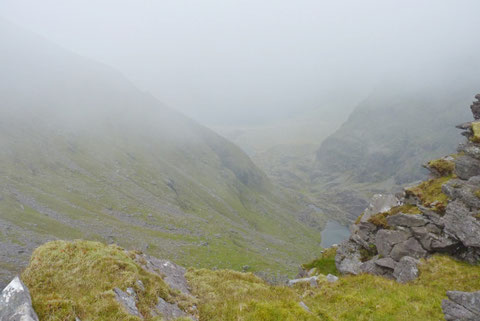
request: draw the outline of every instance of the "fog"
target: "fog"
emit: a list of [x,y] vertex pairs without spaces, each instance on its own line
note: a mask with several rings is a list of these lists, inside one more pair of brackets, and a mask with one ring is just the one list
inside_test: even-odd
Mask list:
[[[425,84],[438,79],[437,70],[478,71],[480,58],[479,23],[480,2],[476,0],[373,1],[273,0],[258,1],[206,0],[202,1],[170,0],[154,1],[80,0],[1,0],[0,5],[0,16],[79,54],[107,64],[119,70],[139,88],[150,93],[166,104],[209,126],[251,125],[262,124],[302,114],[317,109],[350,109],[386,79],[393,79],[399,84],[416,82]],[[442,77],[448,78],[448,73],[441,73]]]

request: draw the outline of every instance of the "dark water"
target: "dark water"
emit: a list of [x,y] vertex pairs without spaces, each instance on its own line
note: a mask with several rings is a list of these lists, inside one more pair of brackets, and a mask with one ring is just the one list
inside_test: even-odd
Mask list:
[[338,244],[347,239],[350,235],[349,228],[346,226],[344,226],[335,221],[328,221],[326,226],[324,230],[323,230],[321,234],[322,238],[321,245],[324,248],[328,248],[334,244]]

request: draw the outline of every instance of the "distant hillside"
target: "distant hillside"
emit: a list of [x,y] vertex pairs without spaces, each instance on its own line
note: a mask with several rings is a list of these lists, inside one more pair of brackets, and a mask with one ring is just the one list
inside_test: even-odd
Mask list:
[[116,71],[64,50],[5,22],[0,22],[0,37],[2,41],[0,85],[0,282],[7,279],[27,261],[31,250],[47,240],[59,238],[73,239],[80,238],[118,243],[129,248],[136,248],[194,266],[227,267],[239,269],[248,264],[253,270],[289,270],[301,259],[309,258],[318,249],[320,217],[310,213],[276,188],[239,148],[208,129],[164,106],[151,96],[138,90]]
[[312,177],[313,192],[317,195],[319,202],[330,202],[330,208],[324,210],[332,215],[346,216],[353,220],[364,210],[368,198],[375,192],[394,191],[400,186],[414,182],[425,177],[426,171],[419,166],[429,160],[454,152],[461,138],[455,134],[455,126],[470,118],[469,111],[464,107],[470,104],[479,83],[473,78],[465,77],[452,84],[437,84],[430,86],[416,86],[404,85],[402,90],[389,87],[380,88],[357,107],[340,129],[324,141],[316,154],[316,166],[315,173]]

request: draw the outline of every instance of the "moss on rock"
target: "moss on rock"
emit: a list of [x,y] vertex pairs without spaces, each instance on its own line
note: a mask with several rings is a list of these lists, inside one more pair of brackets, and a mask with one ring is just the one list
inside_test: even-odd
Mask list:
[[302,265],[303,270],[309,270],[315,268],[317,273],[326,275],[330,274],[334,275],[338,275],[338,272],[336,268],[335,262],[335,258],[337,249],[334,247],[325,249],[320,257],[309,263]]
[[412,196],[418,198],[423,206],[427,207],[432,209],[438,213],[443,214],[445,210],[448,203],[448,199],[447,195],[442,192],[442,185],[450,180],[456,176],[450,175],[448,176],[440,177],[423,182],[419,185],[411,188],[406,189],[407,197]]
[[452,175],[455,169],[455,164],[453,160],[446,159],[444,158],[440,158],[442,159],[433,160],[427,163],[427,167],[433,169],[437,172],[442,176],[447,176]]
[[480,121],[475,121],[477,122],[472,122],[472,130],[473,134],[470,140],[475,143],[480,143]]
[[370,217],[368,221],[373,224],[382,228],[386,229],[390,228],[387,222],[387,217],[400,213],[409,214],[421,214],[421,212],[417,206],[409,204],[405,204],[403,205],[394,207],[389,210],[389,211],[376,214]]

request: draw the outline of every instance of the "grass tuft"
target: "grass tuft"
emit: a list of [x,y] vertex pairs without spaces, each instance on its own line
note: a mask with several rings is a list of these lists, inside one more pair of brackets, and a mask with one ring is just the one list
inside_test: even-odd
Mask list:
[[[265,321],[298,320],[324,321],[328,320],[363,321],[393,321],[416,320],[432,321],[443,320],[441,301],[446,298],[446,292],[450,290],[473,291],[480,289],[480,267],[456,261],[446,256],[435,256],[425,261],[420,266],[420,278],[405,285],[382,277],[367,274],[341,277],[338,282],[330,283],[321,279],[317,288],[310,287],[308,284],[298,285],[292,288],[281,286],[271,286],[253,275],[229,271],[189,270],[188,278],[193,287],[194,292],[200,299],[200,321],[215,321],[260,320]],[[299,302],[303,302],[310,308],[311,314],[300,308]]]
[[[178,292],[171,289],[159,276],[146,272],[133,259],[134,255],[115,245],[105,245],[97,242],[83,241],[68,242],[64,241],[56,241],[45,244],[34,251],[30,264],[23,274],[22,279],[29,288],[31,293],[34,307],[41,321],[75,320],[76,316],[83,320],[121,320],[132,321],[141,319],[130,315],[116,301],[113,289],[117,287],[125,291],[128,286],[135,289],[138,295],[137,307],[146,320],[161,320],[151,316],[150,311],[157,303],[160,297],[185,309],[193,304],[188,298]],[[138,279],[143,282],[145,290],[141,291],[137,284]]]
[[443,158],[441,159],[433,160],[429,162],[428,161],[427,167],[432,168],[438,172],[441,176],[447,176],[452,175],[455,169],[455,164],[452,160],[448,160]]
[[338,271],[335,264],[336,249],[337,248],[334,247],[325,249],[321,256],[317,259],[309,263],[302,265],[302,269],[309,270],[315,268],[317,273],[326,275],[330,274],[334,275],[338,275]]

